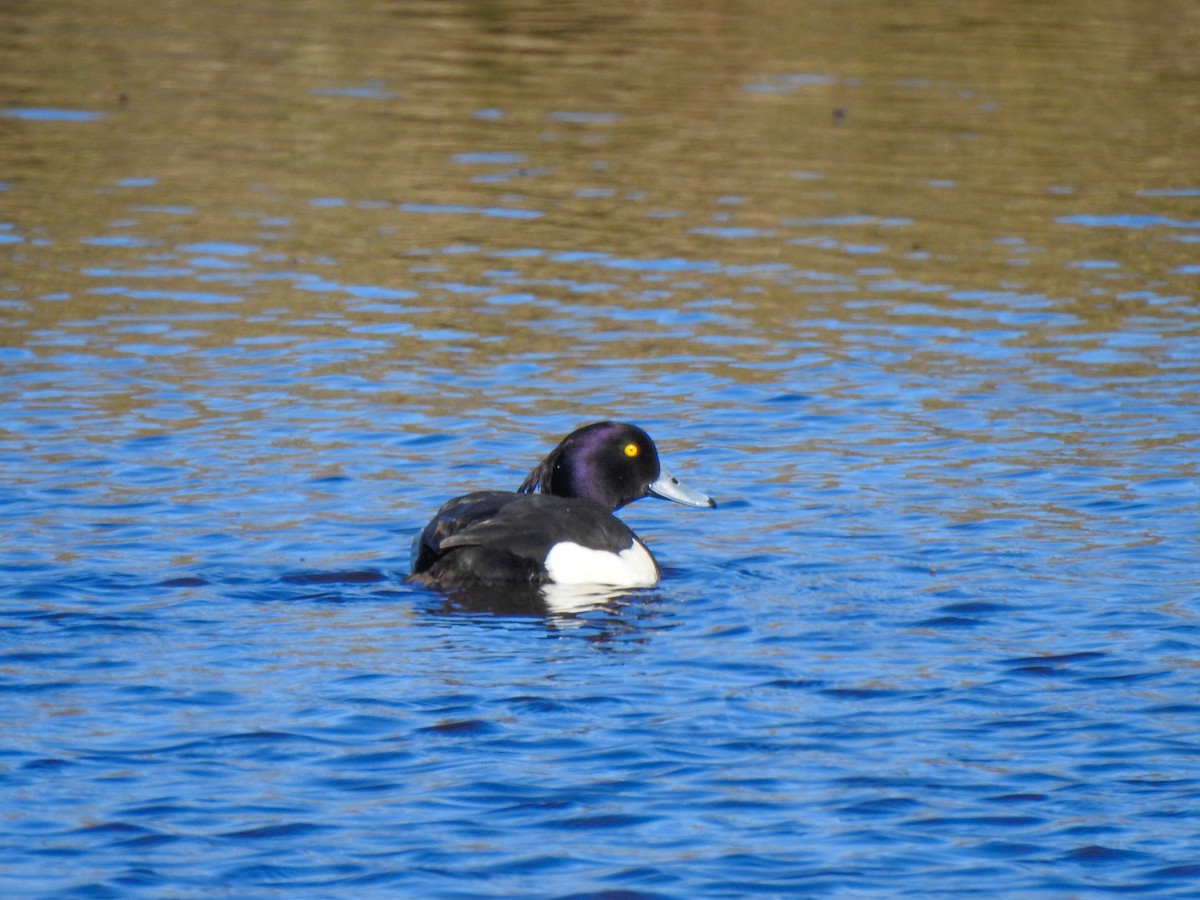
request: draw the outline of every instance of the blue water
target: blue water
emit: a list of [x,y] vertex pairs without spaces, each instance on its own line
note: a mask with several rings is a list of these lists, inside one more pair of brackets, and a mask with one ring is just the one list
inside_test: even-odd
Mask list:
[[[454,247],[415,260],[404,284],[347,285],[318,268],[293,268],[264,229],[257,244],[215,236],[171,246],[148,227],[90,239],[82,299],[70,305],[50,294],[13,304],[26,340],[4,350],[0,570],[1,866],[7,896],[614,896],[647,897],[1141,892],[1185,895],[1200,889],[1195,397],[1200,370],[1194,302],[1147,288],[1124,299],[1143,311],[1119,332],[1081,326],[1074,304],[1027,290],[965,290],[867,268],[849,273],[703,259]],[[618,414],[648,427],[673,471],[722,502],[710,513],[645,501],[623,512],[664,564],[662,585],[563,613],[500,594],[452,599],[404,584],[409,539],[442,500],[473,486],[513,486],[560,435],[582,421]]]

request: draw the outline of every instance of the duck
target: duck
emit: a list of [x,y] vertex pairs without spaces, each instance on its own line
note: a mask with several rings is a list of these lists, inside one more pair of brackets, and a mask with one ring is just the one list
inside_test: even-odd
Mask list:
[[625,422],[603,421],[585,425],[570,433],[531,471],[516,491],[482,490],[451,499],[443,505],[413,541],[410,582],[442,588],[491,583],[534,585],[601,585],[622,588],[653,587],[661,579],[658,564],[646,545],[613,512],[648,495],[696,508],[715,508],[714,499],[682,484],[661,463],[655,443],[642,428]]

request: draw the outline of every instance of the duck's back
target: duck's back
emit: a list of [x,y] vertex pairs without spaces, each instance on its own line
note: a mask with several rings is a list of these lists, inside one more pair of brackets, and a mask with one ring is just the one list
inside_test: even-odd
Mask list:
[[[599,565],[601,581],[611,556],[631,571],[636,584],[654,584],[658,571],[653,559],[631,530],[601,505],[586,499],[486,490],[463,496],[445,503],[413,544],[412,575],[415,580],[438,584],[492,581],[543,584],[553,581],[590,581],[598,578],[593,568]],[[629,580],[619,569],[614,577]]]

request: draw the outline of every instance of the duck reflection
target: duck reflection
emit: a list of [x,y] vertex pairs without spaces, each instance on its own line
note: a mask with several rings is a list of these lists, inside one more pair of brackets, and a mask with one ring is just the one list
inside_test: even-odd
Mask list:
[[638,592],[602,585],[473,583],[441,591],[444,601],[441,611],[449,613],[565,619],[593,610],[611,607],[625,597],[635,596]]

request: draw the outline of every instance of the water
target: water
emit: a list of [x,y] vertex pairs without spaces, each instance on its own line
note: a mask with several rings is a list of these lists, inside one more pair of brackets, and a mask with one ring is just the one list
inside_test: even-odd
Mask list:
[[[597,16],[582,6],[530,2],[485,8],[436,4],[315,5],[289,19],[254,3],[156,11],[133,5],[4,11],[0,179],[0,871],[4,897],[597,897],[1195,895],[1200,892],[1196,467],[1200,394],[1197,18],[1190,9],[1015,7],[1002,18],[950,1],[927,8],[658,4]],[[567,430],[605,416],[643,424],[679,478],[719,499],[713,512],[644,500],[622,512],[663,564],[661,586],[562,611],[499,592],[448,597],[405,584],[410,539],[444,499],[475,487],[512,487]]]

